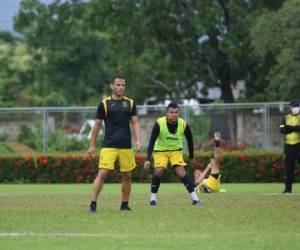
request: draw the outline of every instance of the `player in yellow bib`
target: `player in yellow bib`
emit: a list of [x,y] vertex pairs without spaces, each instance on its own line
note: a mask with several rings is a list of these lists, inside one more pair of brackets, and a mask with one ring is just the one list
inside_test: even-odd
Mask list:
[[[199,169],[198,171],[198,169],[194,171],[194,179],[196,187],[197,192],[202,192],[207,193],[218,192],[220,191],[221,181],[220,168],[221,152],[220,145],[221,137],[220,133],[216,132],[214,136],[214,141],[215,145],[214,150],[214,158],[210,159],[210,162],[202,173]],[[206,178],[208,174],[209,172],[209,176]]]
[[143,167],[148,170],[150,166],[150,163],[152,152],[154,157],[154,174],[151,183],[151,192],[150,205],[155,206],[157,202],[157,195],[160,184],[160,179],[170,162],[170,164],[173,168],[190,194],[193,201],[192,205],[200,205],[201,203],[199,198],[195,190],[195,186],[193,180],[186,174],[185,167],[187,165],[184,161],[183,156],[183,143],[184,137],[186,137],[189,150],[189,158],[192,163],[194,161],[193,157],[193,140],[191,131],[189,125],[183,119],[179,117],[179,108],[177,104],[172,102],[168,105],[165,117],[159,118],[153,127],[148,147],[147,157]]
[[292,194],[292,185],[294,181],[294,173],[296,161],[300,162],[300,102],[297,100],[292,100],[290,103],[290,113],[281,119],[280,124],[280,133],[285,135],[284,156],[285,162],[286,174],[284,194]]

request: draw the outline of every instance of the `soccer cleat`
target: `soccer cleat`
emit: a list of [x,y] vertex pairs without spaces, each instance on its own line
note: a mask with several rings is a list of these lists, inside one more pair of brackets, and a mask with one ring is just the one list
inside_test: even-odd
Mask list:
[[95,202],[91,202],[89,210],[90,212],[95,213],[96,212],[97,204]]
[[284,188],[283,194],[291,194],[292,192],[292,185],[288,183],[285,184],[285,190]]
[[150,206],[156,206],[157,204],[155,200],[152,200],[149,202]]
[[200,206],[201,205],[201,201],[199,200],[193,200],[192,203],[193,206]]
[[121,205],[120,210],[123,211],[132,211],[132,210],[128,205],[126,206],[125,206],[122,207]]
[[287,188],[285,188],[285,191],[284,189],[283,194],[287,195],[292,194],[292,190]]

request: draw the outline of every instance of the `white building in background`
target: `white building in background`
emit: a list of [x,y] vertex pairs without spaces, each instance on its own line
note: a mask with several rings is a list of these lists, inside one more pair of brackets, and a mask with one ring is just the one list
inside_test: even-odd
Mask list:
[[[204,86],[203,82],[198,82],[196,85],[196,95],[198,100],[207,100],[207,102],[211,102],[215,100],[217,100],[221,98],[221,89],[218,87],[214,87],[208,88],[208,92],[207,96],[204,96],[201,91],[202,90]],[[235,99],[242,97],[244,97],[246,89],[245,82],[244,80],[238,80],[236,86],[232,86],[233,95]]]
[[[213,102],[216,100],[220,100],[221,96],[221,89],[218,87],[214,87],[208,88],[206,96],[202,94],[202,90],[204,86],[203,82],[200,81],[196,83],[195,88],[196,98],[194,99],[184,99],[178,104],[182,105],[186,105],[190,106],[194,110],[195,114],[199,114],[201,113],[200,108],[200,104],[204,104]],[[233,95],[235,99],[240,98],[238,97],[243,97],[245,94],[246,89],[244,80],[240,80],[239,82],[238,80],[236,86],[232,86]],[[144,115],[148,114],[148,111],[151,110],[151,107],[147,107],[148,102],[152,103],[155,102],[155,97],[150,97],[145,101],[143,106],[139,111],[139,115]],[[162,110],[171,102],[171,98],[170,100],[169,97],[166,97],[165,101],[154,105],[157,107],[161,106]]]

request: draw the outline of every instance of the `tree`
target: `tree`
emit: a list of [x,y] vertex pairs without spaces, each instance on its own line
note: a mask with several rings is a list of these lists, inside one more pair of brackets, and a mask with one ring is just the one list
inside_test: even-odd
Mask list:
[[[203,0],[199,1],[191,0],[169,0],[159,1],[137,0],[93,0],[89,2],[87,23],[95,30],[110,33],[110,43],[115,52],[116,64],[129,76],[132,89],[131,93],[137,100],[142,101],[151,96],[156,97],[156,102],[163,100],[167,97],[179,101],[183,99],[197,98],[197,93],[199,89],[199,82],[203,83],[205,87],[201,90],[205,96],[209,87],[219,87],[221,91],[221,97],[224,102],[231,103],[236,101],[233,92],[233,88],[239,80],[245,81],[248,87],[258,76],[250,73],[256,70],[255,59],[252,55],[252,49],[250,45],[250,31],[251,17],[255,14],[257,9],[263,7],[279,8],[281,1],[253,1]],[[231,140],[236,141],[236,115],[235,111],[229,111],[229,117]]]
[[110,43],[115,52],[116,65],[127,74],[133,87],[131,94],[142,101],[148,96],[156,96],[158,101],[168,96],[174,99],[179,99],[195,97],[200,81],[205,84],[202,90],[205,94],[208,88],[214,86],[221,87],[223,102],[235,102],[232,88],[239,80],[244,80],[249,85],[253,80],[253,75],[248,72],[256,68],[250,45],[249,23],[250,16],[257,8],[266,7],[277,8],[282,1],[274,1],[270,3],[258,1],[244,1],[206,0],[200,1],[172,0],[158,1],[136,0],[117,1],[107,0],[93,0],[89,2],[87,23],[95,30],[110,33]]
[[33,104],[32,99],[27,91],[30,84],[33,79],[33,60],[31,52],[27,45],[20,39],[7,32],[1,32],[0,35],[0,106],[28,106]]
[[18,15],[15,17],[14,24],[15,30],[21,33],[30,47],[34,49],[35,77],[34,92],[40,96],[39,101],[40,105],[52,106],[61,105],[82,105],[100,98],[103,91],[103,86],[108,80],[109,71],[107,67],[105,51],[106,50],[105,35],[98,32],[90,32],[82,25],[82,21],[86,5],[76,0],[69,2],[62,2],[58,0],[48,5],[40,3],[38,0],[22,0]]
[[259,57],[261,65],[265,64],[269,65],[265,75],[264,80],[269,83],[266,89],[268,91],[270,100],[288,100],[292,98],[299,98],[300,94],[299,84],[300,80],[300,29],[300,2],[297,0],[287,0],[278,11],[264,11],[262,15],[258,18],[256,23],[252,29],[252,44],[256,53]]
[[124,74],[127,79],[128,94],[142,103],[149,97],[154,97],[154,103],[169,97],[176,101],[187,98],[197,98],[200,82],[204,84],[203,95],[207,94],[208,88],[216,86],[221,89],[223,102],[234,102],[233,88],[240,79],[246,82],[247,98],[254,96],[268,86],[268,80],[263,77],[275,60],[275,56],[266,57],[265,63],[258,64],[250,43],[250,27],[261,14],[261,9],[278,10],[284,0],[264,1],[252,0],[248,1],[208,0],[197,1],[193,0],[169,0],[159,1],[137,0],[95,0],[85,1],[81,0],[63,1],[57,0],[48,6],[37,0],[22,0],[20,10],[15,19],[15,29],[22,34],[29,48],[33,51],[34,77],[32,91],[42,97],[36,101],[44,105],[65,105],[95,103],[94,99],[103,93],[112,75],[119,73]]

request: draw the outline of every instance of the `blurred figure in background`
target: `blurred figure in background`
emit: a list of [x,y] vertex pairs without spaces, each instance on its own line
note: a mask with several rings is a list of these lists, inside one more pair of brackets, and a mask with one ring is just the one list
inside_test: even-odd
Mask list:
[[292,194],[292,185],[294,181],[294,172],[296,160],[300,161],[299,160],[300,156],[300,109],[298,100],[290,100],[289,114],[288,114],[281,118],[280,125],[280,133],[285,135],[284,155],[285,162],[286,174],[284,194]]

